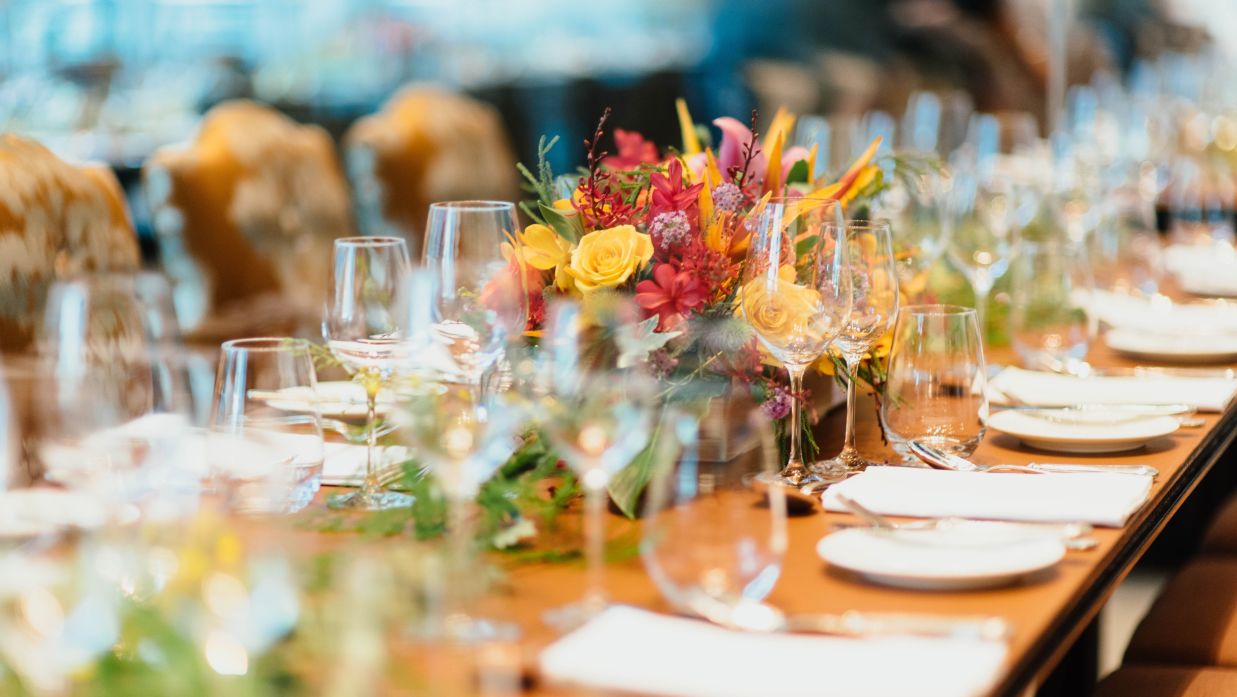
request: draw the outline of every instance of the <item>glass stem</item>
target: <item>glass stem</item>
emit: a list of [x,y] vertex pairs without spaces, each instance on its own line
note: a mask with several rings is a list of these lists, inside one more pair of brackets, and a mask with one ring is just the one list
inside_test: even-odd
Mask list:
[[465,618],[467,614],[467,607],[473,595],[473,574],[470,569],[474,548],[474,509],[476,505],[475,499],[468,497],[455,497],[449,504],[448,532],[449,536],[449,573],[447,589],[446,617],[449,622],[454,618]]
[[[600,611],[606,603],[606,597],[603,580],[605,560],[605,534],[604,515],[607,498],[606,478],[598,476],[591,482],[586,481],[585,513],[586,559],[588,571],[587,589],[584,601],[586,608],[591,612]],[[590,479],[586,474],[585,479]],[[601,474],[597,472],[590,474]]]
[[357,495],[364,496],[378,493],[381,488],[374,465],[374,459],[377,443],[377,412],[376,405],[378,392],[381,386],[381,381],[377,373],[372,372],[366,376],[365,385],[367,400],[367,415],[366,419],[367,433],[367,444],[365,476],[363,486]]
[[802,456],[800,413],[800,395],[806,366],[787,366],[790,383],[791,396],[789,433],[790,437],[788,459],[786,466],[781,473],[783,477],[796,484],[800,480],[808,475]]
[[853,460],[860,459],[855,443],[855,426],[857,369],[861,356],[844,355],[847,371],[846,417],[843,449],[838,457],[844,460]]
[[973,284],[977,317],[977,322],[981,340],[985,345],[987,342],[987,328],[986,321],[988,300],[994,281],[990,278],[986,272],[980,272]]

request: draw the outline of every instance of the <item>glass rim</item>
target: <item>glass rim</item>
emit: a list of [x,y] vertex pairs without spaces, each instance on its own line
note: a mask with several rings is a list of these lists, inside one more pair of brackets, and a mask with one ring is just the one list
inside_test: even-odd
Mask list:
[[516,205],[513,202],[493,200],[474,199],[472,200],[462,200],[434,202],[430,204],[430,209],[450,210],[491,211],[514,210]]
[[344,245],[359,247],[383,247],[407,245],[403,238],[391,236],[352,236],[336,238],[333,244],[337,247]]
[[899,314],[930,315],[953,316],[958,316],[977,315],[977,308],[954,304],[912,304],[899,307]]
[[310,343],[307,339],[295,337],[247,337],[228,340],[221,343],[221,351],[226,352],[242,351],[260,353],[285,351],[302,352],[308,353]]

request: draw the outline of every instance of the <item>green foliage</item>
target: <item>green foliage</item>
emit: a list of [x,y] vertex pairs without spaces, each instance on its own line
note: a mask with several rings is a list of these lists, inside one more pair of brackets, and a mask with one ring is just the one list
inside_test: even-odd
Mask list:
[[786,184],[803,183],[810,183],[810,173],[808,169],[808,164],[806,160],[798,160],[792,166],[787,175]]
[[521,163],[517,163],[517,169],[524,179],[521,187],[533,196],[531,201],[526,200],[520,203],[521,210],[531,219],[544,225],[546,221],[537,213],[545,206],[552,207],[555,198],[554,191],[554,175],[547,156],[558,141],[558,135],[547,141],[544,135],[538,141],[537,156],[538,160],[536,175]]

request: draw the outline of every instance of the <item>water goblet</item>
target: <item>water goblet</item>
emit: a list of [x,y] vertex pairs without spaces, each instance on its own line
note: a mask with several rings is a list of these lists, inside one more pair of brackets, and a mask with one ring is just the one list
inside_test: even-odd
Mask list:
[[910,441],[918,441],[953,454],[968,456],[975,450],[985,434],[988,409],[985,360],[975,309],[951,305],[912,305],[901,308],[894,328],[885,391],[880,414],[885,431],[896,450],[910,461],[915,460],[908,451]]

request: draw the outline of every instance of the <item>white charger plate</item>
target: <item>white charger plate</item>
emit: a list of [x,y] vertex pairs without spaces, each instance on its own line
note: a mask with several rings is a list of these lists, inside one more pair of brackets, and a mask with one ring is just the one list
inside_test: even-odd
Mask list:
[[1104,341],[1113,350],[1131,357],[1160,361],[1183,363],[1201,363],[1228,362],[1237,360],[1237,333],[1191,335],[1187,334],[1159,334],[1129,329],[1111,329],[1105,336]]
[[940,530],[883,532],[869,528],[856,528],[839,531],[820,539],[816,548],[818,555],[831,565],[855,573],[872,582],[895,587],[923,590],[966,590],[1009,585],[1030,574],[1053,567],[1064,557],[1065,548],[1061,539],[1048,535],[1032,534],[1013,529],[1007,524],[976,521],[956,524]]
[[83,493],[51,488],[40,487],[7,491],[0,493],[0,539],[21,539],[56,533],[65,529],[92,529],[101,526],[106,520],[106,510],[100,502]]
[[1152,416],[1131,418],[1129,412],[1114,410],[1109,421],[1103,420],[1105,411],[1097,409],[1087,412],[1086,418],[1077,421],[1061,422],[1017,410],[1001,411],[991,416],[987,423],[989,428],[1016,438],[1029,447],[1047,451],[1082,454],[1122,452],[1137,449],[1151,441],[1171,434],[1180,428],[1180,422],[1173,416]]

